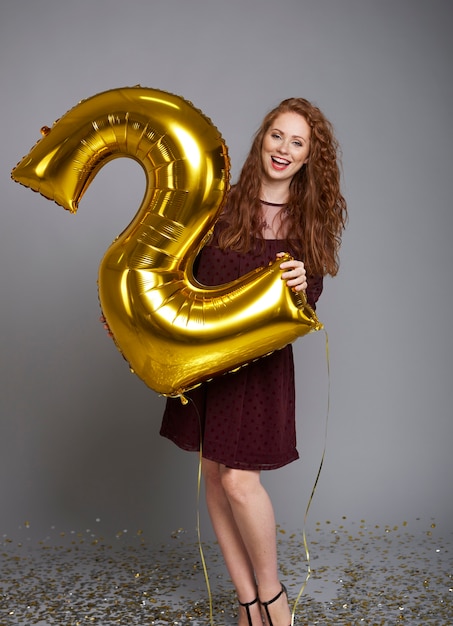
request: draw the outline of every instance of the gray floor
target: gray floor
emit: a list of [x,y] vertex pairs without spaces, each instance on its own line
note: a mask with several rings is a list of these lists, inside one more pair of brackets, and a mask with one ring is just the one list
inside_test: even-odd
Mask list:
[[[196,533],[181,530],[169,537],[166,545],[154,546],[139,532],[122,532],[108,540],[88,530],[68,533],[52,529],[42,541],[31,542],[24,527],[22,539],[2,537],[0,576],[0,625],[79,626],[90,625],[159,625],[212,624],[226,626],[236,625],[236,602],[216,544],[203,544],[206,571],[202,564]],[[453,625],[453,536],[439,537],[434,520],[413,520],[396,527],[369,525],[365,522],[342,521],[338,524],[326,522],[310,524],[306,532],[311,575],[296,607],[295,622],[298,626],[309,624],[378,625]],[[301,532],[289,533],[280,527],[278,534],[281,574],[293,603],[303,587],[307,572],[306,550]],[[205,580],[207,571],[210,591]]]

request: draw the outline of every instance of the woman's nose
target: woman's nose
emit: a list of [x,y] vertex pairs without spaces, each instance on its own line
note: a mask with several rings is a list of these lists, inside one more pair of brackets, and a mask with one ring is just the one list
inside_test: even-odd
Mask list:
[[289,151],[288,150],[289,146],[287,141],[285,140],[281,142],[278,147],[278,152],[285,154]]

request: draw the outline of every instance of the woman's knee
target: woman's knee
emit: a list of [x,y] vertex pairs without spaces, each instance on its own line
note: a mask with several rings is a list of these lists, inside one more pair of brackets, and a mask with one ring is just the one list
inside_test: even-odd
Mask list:
[[247,500],[256,488],[261,486],[260,479],[260,473],[257,471],[233,469],[224,467],[220,472],[220,478],[223,488],[229,499],[241,502],[247,501]]
[[204,480],[206,484],[217,484],[221,487],[221,467],[219,463],[203,458],[201,467]]

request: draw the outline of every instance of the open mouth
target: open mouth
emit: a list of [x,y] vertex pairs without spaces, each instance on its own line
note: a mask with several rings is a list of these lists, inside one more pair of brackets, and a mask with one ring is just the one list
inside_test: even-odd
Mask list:
[[284,159],[277,157],[272,156],[271,159],[273,165],[275,169],[283,170],[284,169],[291,163],[285,159]]

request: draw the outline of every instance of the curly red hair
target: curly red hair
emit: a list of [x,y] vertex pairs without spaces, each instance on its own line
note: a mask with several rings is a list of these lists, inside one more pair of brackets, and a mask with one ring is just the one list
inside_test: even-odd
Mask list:
[[220,219],[219,246],[248,253],[253,247],[253,240],[261,237],[261,206],[259,198],[263,173],[261,150],[264,136],[278,115],[288,112],[296,113],[304,117],[311,129],[309,160],[291,180],[288,209],[285,213],[284,222],[285,231],[290,234],[290,247],[304,262],[308,275],[336,275],[339,267],[338,253],[341,242],[341,235],[347,221],[347,204],[340,190],[340,171],[338,161],[339,146],[334,134],[332,125],[318,108],[304,98],[290,98],[283,101],[266,115],[254,138],[249,154],[245,161],[236,185],[231,188],[225,210]]

